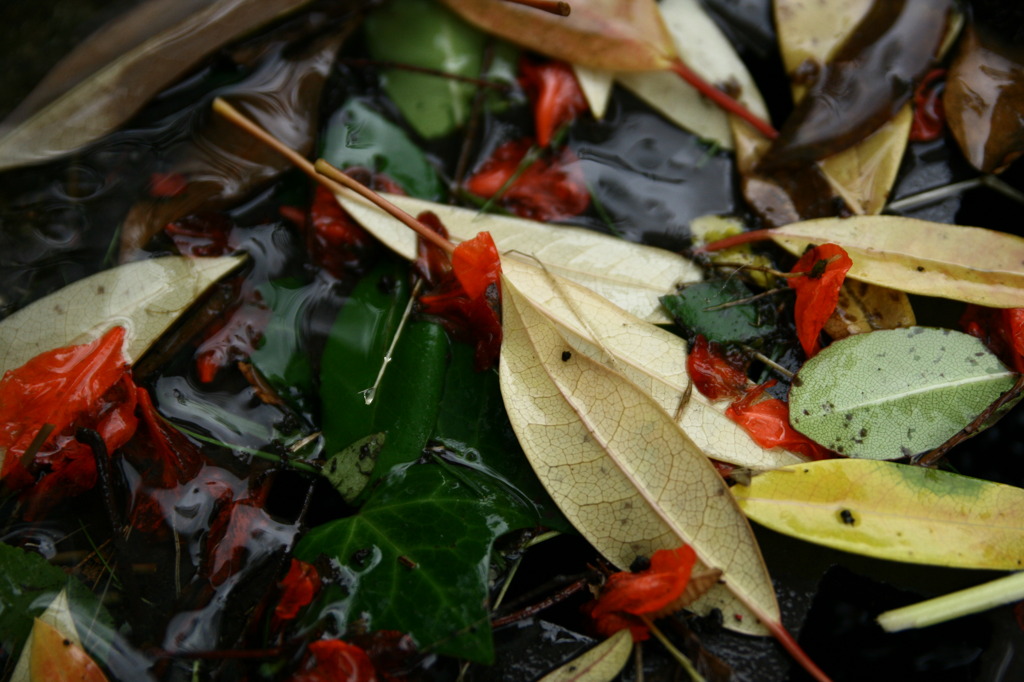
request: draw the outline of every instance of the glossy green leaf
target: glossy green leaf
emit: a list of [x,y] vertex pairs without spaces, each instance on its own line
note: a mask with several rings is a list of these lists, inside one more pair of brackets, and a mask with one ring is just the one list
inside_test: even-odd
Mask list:
[[233,257],[191,259],[180,257],[167,257],[138,262],[103,271],[73,283],[25,307],[0,322],[0,373],[22,365],[42,351],[91,341],[116,324],[128,328],[125,355],[133,363],[214,283],[244,263],[244,259]]
[[1015,377],[978,338],[958,332],[933,328],[914,327],[855,335],[834,343],[803,365],[789,394],[791,421],[795,428],[824,446],[848,456],[875,459],[894,459],[935,449],[969,424],[1014,383]]
[[789,466],[754,476],[748,485],[735,485],[731,490],[748,517],[771,529],[803,540],[850,552],[895,561],[975,569],[1018,570],[1024,567],[1024,489],[933,469],[890,462],[852,459],[834,459]]
[[446,368],[445,359],[449,344],[444,330],[434,323],[412,322],[405,327],[392,353],[392,358],[370,403],[365,402],[366,391],[373,387],[407,304],[409,292],[405,267],[390,263],[375,270],[361,281],[333,324],[322,359],[320,392],[323,409],[322,425],[327,451],[333,453],[370,434],[386,433],[386,441],[379,455],[376,477],[385,474],[391,466],[416,459],[433,433]]
[[487,663],[494,657],[487,605],[490,553],[493,542],[504,533],[538,523],[531,504],[495,479],[469,468],[437,461],[395,468],[357,515],[325,524],[311,530],[296,548],[296,556],[310,562],[322,553],[340,562],[347,577],[351,597],[347,604],[347,622],[367,618],[365,625],[374,630],[396,630],[410,634],[421,650]]
[[[370,53],[375,59],[409,64],[467,77],[479,77],[486,36],[450,11],[429,0],[394,0],[371,14],[364,24]],[[419,134],[428,139],[444,136],[464,124],[468,118],[475,89],[473,85],[432,75],[397,69],[387,69],[384,73],[386,90],[408,121]]]
[[340,168],[360,166],[385,174],[402,186],[411,196],[429,200],[437,200],[443,196],[444,189],[436,170],[428,161],[421,148],[413,143],[404,131],[361,100],[353,99],[334,114],[328,124],[322,156],[333,165]]
[[703,335],[710,340],[722,343],[748,343],[761,338],[774,331],[774,327],[766,317],[770,310],[762,310],[755,302],[736,305],[726,305],[753,295],[752,291],[738,280],[729,279],[696,283],[684,288],[676,294],[663,296],[660,300],[679,324],[690,333]]

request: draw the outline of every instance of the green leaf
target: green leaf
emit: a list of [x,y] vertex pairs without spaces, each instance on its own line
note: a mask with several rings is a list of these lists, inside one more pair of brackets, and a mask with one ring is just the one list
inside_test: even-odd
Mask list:
[[369,482],[376,463],[385,440],[385,433],[376,433],[359,440],[331,456],[325,463],[322,470],[323,475],[348,503],[353,504]]
[[[448,10],[429,0],[394,0],[370,15],[364,24],[370,53],[374,59],[410,64],[467,77],[478,77],[487,36]],[[385,88],[412,127],[422,136],[429,139],[447,135],[465,123],[468,118],[475,89],[473,85],[431,75],[389,68],[384,72]]]
[[419,457],[433,431],[446,368],[445,359],[449,344],[444,330],[434,323],[414,322],[406,325],[392,353],[392,358],[370,403],[366,403],[364,393],[373,386],[395,334],[409,298],[406,268],[396,263],[389,263],[375,270],[360,282],[333,324],[323,355],[320,392],[323,409],[323,430],[327,452],[336,452],[370,434],[385,433],[386,439],[379,455],[375,477],[385,474],[393,465],[412,461]]
[[365,617],[366,628],[396,630],[411,634],[420,649],[484,663],[493,661],[493,648],[487,607],[489,559],[493,541],[506,532],[534,525],[538,521],[531,505],[497,480],[470,469],[438,461],[395,468],[357,515],[314,527],[296,548],[296,557],[310,562],[322,554],[337,560],[351,580],[347,616],[349,622]]
[[789,395],[791,422],[796,429],[821,444],[846,456],[873,459],[892,459],[924,452],[940,445],[967,426],[1014,383],[1015,377],[981,341],[967,334],[943,329],[913,327],[855,335],[834,343],[807,362],[800,371]]
[[250,357],[252,364],[277,392],[299,411],[308,414],[313,390],[312,370],[308,352],[302,345],[301,329],[311,304],[315,303],[317,295],[322,293],[322,287],[316,284],[302,285],[294,279],[267,283],[258,289],[263,301],[271,311],[271,317],[264,331],[259,348]]
[[340,168],[360,166],[385,174],[398,183],[409,195],[426,200],[439,200],[444,194],[444,189],[436,170],[430,163],[420,147],[413,143],[403,129],[360,100],[354,98],[333,115],[328,125],[322,155],[330,163]]
[[771,311],[752,303],[747,303],[709,310],[713,308],[752,296],[753,292],[737,279],[700,282],[686,287],[676,294],[663,296],[660,300],[673,316],[678,324],[692,334],[702,334],[710,340],[722,343],[749,343],[776,331],[769,317]]

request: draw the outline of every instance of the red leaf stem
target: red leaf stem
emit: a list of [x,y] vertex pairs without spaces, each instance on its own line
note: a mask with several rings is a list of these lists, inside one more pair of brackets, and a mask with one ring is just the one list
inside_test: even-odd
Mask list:
[[763,135],[769,139],[774,139],[778,137],[778,133],[770,124],[754,114],[742,104],[724,92],[711,85],[688,67],[681,60],[677,59],[671,63],[671,70],[692,86],[700,93],[726,112],[736,115],[749,123]]

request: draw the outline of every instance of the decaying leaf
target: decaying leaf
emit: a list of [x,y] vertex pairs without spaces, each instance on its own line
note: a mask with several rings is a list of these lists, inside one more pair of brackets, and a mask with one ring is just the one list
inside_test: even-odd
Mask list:
[[633,642],[628,630],[621,630],[584,653],[544,676],[539,682],[610,682],[616,678],[629,660],[633,647]]
[[827,218],[790,224],[772,231],[772,239],[794,254],[802,254],[808,245],[831,242],[844,248],[854,261],[847,277],[861,281],[901,290],[909,293],[946,298],[991,307],[1024,307],[1024,239],[1015,235],[981,228],[944,224],[894,216],[857,216],[844,219]]
[[114,325],[124,325],[128,331],[125,353],[131,363],[137,360],[176,319],[215,282],[240,266],[245,258],[232,257],[201,259],[166,257],[133,263],[101,272],[72,284],[16,312],[0,322],[0,373],[22,365],[42,351],[90,341]]
[[[183,191],[172,197],[147,199],[135,204],[125,217],[121,231],[120,258],[122,262],[134,259],[151,238],[171,223],[199,210],[215,211],[234,206],[263,184],[269,182],[290,166],[287,161],[217,115],[210,119],[189,142],[176,151],[177,160],[172,170],[187,182]],[[221,93],[263,126],[304,154],[312,150],[317,129],[320,93],[332,66],[338,49],[355,22],[349,22],[347,27],[317,37],[297,49],[288,50],[285,57],[266,60],[246,79]],[[285,51],[290,41],[286,38],[276,42],[270,53]]]
[[105,682],[107,678],[99,667],[84,650],[72,617],[66,590],[62,590],[41,615],[36,619],[11,678],[12,682],[63,681]]
[[[475,211],[385,193],[386,199],[413,216],[427,210],[435,213],[447,228],[454,242],[470,239],[482,230],[490,232],[505,261],[512,259],[544,263],[549,271],[586,286],[632,314],[653,323],[671,323],[658,298],[682,283],[701,280],[700,270],[690,261],[675,253],[622,240],[579,228],[555,226],[518,218],[481,214]],[[346,193],[338,196],[339,200],[357,221],[398,254],[410,260],[416,257],[416,236],[409,228],[354,194]]]
[[854,334],[884,329],[892,329],[913,326],[917,320],[906,294],[899,290],[847,279],[840,290],[838,303],[835,311],[826,323],[824,330],[835,341]]
[[653,0],[573,0],[569,17],[558,16],[515,4],[490,0],[441,0],[445,4],[467,20],[489,32],[543,54],[586,67],[617,71],[658,70],[667,69],[676,55],[673,44]]
[[748,485],[735,485],[731,489],[742,510],[753,520],[772,529],[803,540],[854,553],[896,561],[954,567],[999,570],[1020,570],[1024,563],[1024,490],[935,469],[872,460],[832,459],[787,467],[753,477]]
[[1024,151],[1024,126],[1020,113],[1024,103],[1024,47],[1010,44],[983,27],[975,25],[966,31],[955,59],[948,73],[943,101],[949,127],[968,161],[982,172],[1000,172]]
[[[197,63],[227,42],[306,4],[308,0],[220,0],[191,13],[173,11],[178,20],[151,36],[133,36],[134,45],[126,51],[113,53],[110,60],[74,86],[66,89],[66,76],[61,72],[46,87],[41,96],[31,98],[29,104],[13,113],[11,120],[19,122],[13,127],[0,132],[0,169],[44,161],[69,153],[93,141],[127,121],[152,96],[193,68]],[[134,19],[120,19],[111,32],[123,34]],[[105,39],[102,32],[78,50],[90,50]],[[138,11],[148,18],[154,9],[144,4]],[[77,76],[79,68],[66,66],[68,74]],[[81,59],[80,52],[71,59]]]
[[934,449],[962,430],[1014,384],[1016,378],[980,340],[967,334],[943,329],[914,327],[856,335],[836,342],[805,363],[790,391],[790,421],[797,430],[828,448],[846,456],[873,459],[897,459]]
[[733,597],[725,622],[735,624],[734,616],[748,609],[745,626],[752,627],[751,614],[763,621],[778,622],[778,608],[770,581],[752,533],[713,466],[677,425],[646,393],[614,369],[575,352],[565,336],[507,277],[504,282],[504,338],[499,374],[503,398],[515,432],[535,471],[567,518],[611,563],[626,568],[638,556],[649,556],[656,550],[691,544],[704,566],[722,570],[725,585]]

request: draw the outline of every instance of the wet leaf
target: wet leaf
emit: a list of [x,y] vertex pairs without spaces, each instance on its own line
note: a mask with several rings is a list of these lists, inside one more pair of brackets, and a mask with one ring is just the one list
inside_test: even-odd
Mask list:
[[975,25],[966,31],[947,77],[943,102],[949,126],[964,155],[973,166],[986,173],[1001,171],[1024,152],[1024,127],[1019,114],[1024,104],[1024,48],[1006,42],[989,29]]
[[914,326],[916,318],[906,294],[898,290],[851,280],[846,280],[840,290],[838,302],[835,312],[826,322],[824,330],[829,336],[836,340],[855,334],[884,329],[890,329]]
[[18,682],[41,680],[60,682],[66,681],[104,682],[108,679],[96,663],[83,648],[73,620],[66,591],[62,590],[41,616],[35,618],[33,627],[11,679]]
[[[134,205],[125,217],[121,230],[120,261],[136,259],[149,241],[169,224],[195,212],[212,212],[234,207],[291,166],[289,162],[219,116],[213,116],[183,145],[174,149],[172,172],[180,174],[187,184],[184,191],[169,198],[146,199]],[[273,39],[263,52],[263,58],[248,77],[211,95],[222,96],[300,153],[311,153],[317,131],[321,91],[339,48],[354,24],[353,20],[332,31],[309,37],[325,27],[312,20],[300,33],[303,40],[287,33]]]
[[68,576],[60,569],[51,565],[38,554],[0,543],[0,640],[5,650],[14,654],[31,631],[34,618],[40,615],[44,609],[68,584]]
[[487,605],[489,560],[493,540],[510,531],[534,525],[538,521],[531,504],[497,481],[472,469],[436,462],[396,468],[356,515],[313,528],[296,548],[296,556],[310,562],[323,553],[339,562],[348,578],[351,595],[346,605],[349,623],[370,614],[372,628],[409,632],[421,650],[487,663],[494,657]]
[[[413,216],[427,210],[435,213],[447,228],[453,241],[459,242],[473,237],[482,230],[490,232],[505,262],[511,259],[530,263],[543,262],[549,271],[586,286],[634,315],[655,323],[671,323],[658,298],[679,284],[701,280],[700,270],[688,260],[672,252],[629,242],[579,228],[549,225],[519,218],[481,214],[475,211],[393,195],[383,196]],[[352,195],[343,195],[338,198],[361,224],[394,251],[411,261],[416,258],[416,236],[408,227]]]
[[322,469],[323,475],[339,493],[346,502],[353,505],[359,496],[369,483],[386,435],[378,432],[362,438],[329,457]]
[[[682,61],[708,82],[737,89],[736,99],[762,119],[768,120],[767,109],[756,84],[731,44],[697,0],[665,0],[658,6]],[[733,138],[727,114],[673,73],[615,73],[615,80],[635,94],[674,123],[702,138],[712,140],[724,149],[733,149]]]
[[[773,589],[751,531],[712,464],[649,395],[617,371],[575,352],[565,336],[516,286],[508,275],[503,286],[505,335],[499,372],[503,397],[519,440],[539,477],[564,514],[609,561],[624,568],[638,556],[651,556],[655,550],[691,544],[704,566],[720,569],[733,598],[724,620],[734,624],[733,615],[747,606],[764,620],[777,621],[779,616]],[[755,626],[748,612],[746,627]]]
[[633,649],[633,641],[628,630],[621,630],[584,653],[541,678],[539,682],[610,682],[616,678],[626,665]]
[[840,550],[895,561],[974,569],[1019,570],[1024,566],[1024,490],[939,470],[881,461],[837,459],[787,467],[753,477],[749,485],[737,485],[731,489],[741,508],[752,520],[781,533]]
[[[72,87],[47,84],[44,94],[32,100],[33,110],[20,110],[12,115],[17,124],[13,128],[0,132],[0,169],[48,160],[71,152],[97,139],[127,121],[154,95],[189,71],[203,59],[226,43],[306,4],[309,0],[221,0],[190,13],[171,11],[178,19],[157,32],[142,39],[141,35],[133,36],[134,47],[109,54],[109,60]],[[124,34],[135,19],[120,19],[107,30],[113,35]],[[101,32],[79,49],[83,51],[106,40],[106,33]],[[135,11],[147,20],[152,17],[153,7],[144,5]],[[58,67],[76,73],[78,66]],[[163,2],[157,9],[167,9]],[[64,75],[53,80],[64,80]]]
[[586,67],[617,71],[641,71],[666,69],[676,55],[671,38],[661,19],[657,5],[653,0],[573,0],[569,17],[563,17],[514,4],[487,0],[442,0],[444,4],[484,30],[545,55]]
[[410,296],[404,269],[393,263],[375,269],[361,281],[332,326],[322,360],[320,396],[324,409],[322,424],[327,452],[336,452],[371,434],[386,433],[384,444],[378,455],[374,479],[384,476],[392,466],[418,459],[433,431],[443,384],[449,342],[443,328],[434,323],[414,322],[407,325],[398,340],[379,387],[368,404],[365,393],[374,386]]
[[[487,36],[431,0],[397,0],[371,13],[364,24],[368,49],[374,59],[416,66],[471,78],[479,77]],[[402,69],[384,69],[383,74],[384,88],[415,131],[424,138],[431,139],[449,134],[468,120],[475,88],[472,84]]]
[[[710,340],[720,343],[749,343],[775,332],[771,319],[764,319],[758,306],[754,303],[727,305],[754,295],[752,291],[739,280],[727,280],[702,282],[687,286],[678,293],[661,297],[661,301],[679,324],[691,334],[701,334]],[[728,307],[717,308],[723,305]]]
[[428,200],[436,200],[442,197],[444,189],[436,169],[430,164],[421,148],[413,143],[402,128],[388,120],[361,100],[356,99],[348,102],[332,116],[327,126],[322,155],[329,162],[340,169],[359,165],[376,173],[382,173],[397,182],[409,195]]
[[967,426],[1014,383],[1015,377],[981,341],[967,334],[941,329],[915,327],[907,329],[881,331],[853,336],[830,345],[802,367],[790,391],[791,422],[796,429],[830,449],[847,456],[874,459],[894,459],[934,449]]
[[18,311],[0,322],[0,373],[20,366],[42,351],[92,340],[114,325],[124,325],[128,331],[125,353],[131,363],[136,361],[169,326],[216,281],[240,266],[245,259],[235,257],[200,259],[166,257],[129,264],[101,272],[72,284]]
[[813,220],[790,224],[772,231],[773,239],[792,253],[800,255],[810,245],[830,242],[841,246],[854,261],[848,274],[849,278],[921,295],[942,297],[992,307],[1024,307],[1024,239],[1014,235],[981,228],[950,225],[893,216],[856,216],[850,218]]

